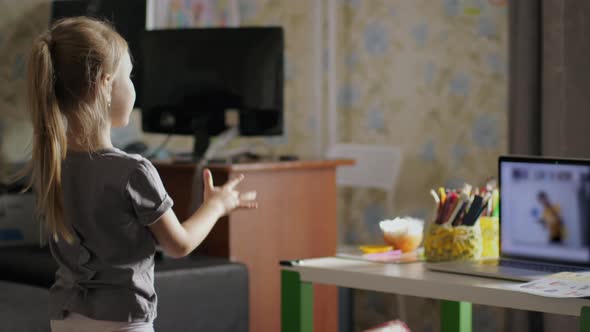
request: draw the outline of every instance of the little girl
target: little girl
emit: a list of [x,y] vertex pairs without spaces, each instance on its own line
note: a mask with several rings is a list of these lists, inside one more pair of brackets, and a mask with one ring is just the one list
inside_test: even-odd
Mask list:
[[135,92],[130,76],[132,65],[126,41],[107,24],[88,18],[78,17],[61,20],[35,42],[29,60],[27,89],[34,132],[30,168],[31,184],[37,196],[37,212],[49,232],[50,249],[59,266],[55,283],[50,290],[50,314],[52,331],[153,331],[157,300],[154,288],[154,254],[157,243],[168,255],[176,258],[186,256],[202,242],[219,218],[235,209],[256,207],[255,192],[240,193],[235,189],[244,176],[232,180],[222,187],[214,187],[209,170],[204,171],[204,202],[192,216],[180,223],[171,208],[173,204],[152,164],[138,155],[130,155],[113,147],[110,138],[110,129],[127,125],[135,98]]

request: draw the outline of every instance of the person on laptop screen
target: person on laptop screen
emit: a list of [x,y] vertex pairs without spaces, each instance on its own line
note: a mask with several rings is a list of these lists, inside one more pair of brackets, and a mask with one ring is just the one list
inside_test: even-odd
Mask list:
[[548,230],[549,234],[550,243],[561,244],[565,236],[565,230],[563,221],[561,215],[561,208],[559,204],[553,204],[550,200],[547,194],[542,190],[538,195],[538,200],[542,205],[544,209],[541,219],[538,221]]

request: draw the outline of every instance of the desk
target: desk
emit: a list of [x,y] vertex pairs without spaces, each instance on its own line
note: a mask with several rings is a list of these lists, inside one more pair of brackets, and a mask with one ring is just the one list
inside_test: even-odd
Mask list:
[[293,266],[282,266],[282,332],[313,331],[313,283],[381,292],[437,299],[441,300],[441,332],[454,331],[466,332],[471,331],[471,303],[477,304],[581,317],[580,322],[580,331],[590,331],[590,299],[560,299],[536,296],[506,288],[517,283],[502,280],[428,271],[423,263],[401,264],[388,264],[334,257],[325,257],[291,262]]
[[[335,254],[337,245],[336,168],[341,166],[354,164],[353,160],[302,160],[300,161],[209,165],[216,184],[221,184],[241,174],[247,176],[238,188],[244,191],[257,190],[259,209],[249,211],[238,211],[220,219],[196,252],[204,255],[223,257],[243,263],[248,267],[250,292],[250,332],[274,332],[280,330],[280,269],[276,262],[304,257],[321,257]],[[166,189],[175,202],[174,211],[181,220],[185,220],[191,213],[190,208],[194,199],[190,193],[196,170],[196,164],[176,164],[168,162],[154,162]],[[314,294],[316,303],[316,331],[335,331],[337,327],[337,289],[332,286],[316,285]]]

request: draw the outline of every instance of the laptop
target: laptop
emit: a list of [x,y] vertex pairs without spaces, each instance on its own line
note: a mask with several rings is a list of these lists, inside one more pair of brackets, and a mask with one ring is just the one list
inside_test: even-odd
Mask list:
[[531,157],[501,156],[499,160],[500,210],[500,258],[475,261],[461,261],[434,263],[427,263],[425,268],[435,271],[490,277],[518,281],[531,281],[557,272],[590,270],[590,160],[556,159]]

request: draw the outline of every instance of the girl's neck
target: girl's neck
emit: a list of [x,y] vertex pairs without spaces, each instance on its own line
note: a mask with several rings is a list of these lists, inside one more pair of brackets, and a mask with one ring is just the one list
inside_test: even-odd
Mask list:
[[73,151],[85,152],[89,152],[101,150],[111,148],[113,147],[112,143],[111,138],[110,128],[106,128],[98,135],[93,143],[91,149],[87,146],[83,146],[78,143],[76,139],[71,139],[68,136],[68,150]]

